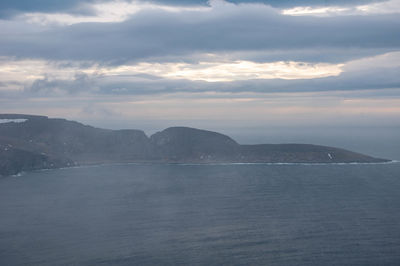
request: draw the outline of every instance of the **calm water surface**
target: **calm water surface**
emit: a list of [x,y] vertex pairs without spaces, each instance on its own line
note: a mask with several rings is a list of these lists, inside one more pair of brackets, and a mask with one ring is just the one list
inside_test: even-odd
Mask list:
[[117,165],[33,172],[17,177],[0,178],[0,265],[221,265],[400,265],[400,163],[376,165]]

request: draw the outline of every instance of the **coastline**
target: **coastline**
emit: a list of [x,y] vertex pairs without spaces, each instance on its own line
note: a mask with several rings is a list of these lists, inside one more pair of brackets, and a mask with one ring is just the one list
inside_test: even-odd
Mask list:
[[107,166],[130,165],[165,165],[188,166],[235,166],[258,165],[285,166],[329,166],[333,165],[336,166],[340,165],[344,166],[365,165],[378,165],[395,164],[400,163],[400,161],[396,160],[390,160],[383,162],[350,162],[338,163],[334,162],[330,163],[300,163],[289,162],[291,163],[283,162],[273,162],[275,163],[267,162],[243,163],[236,162],[230,163],[227,162],[223,163],[184,163],[176,162],[178,163],[166,162],[126,162],[90,164],[86,164],[55,168],[46,168],[30,170],[22,171],[16,174],[5,176],[1,176],[2,178],[11,177],[19,177],[29,173],[40,172],[44,171],[57,170],[75,169],[86,168],[91,168]]

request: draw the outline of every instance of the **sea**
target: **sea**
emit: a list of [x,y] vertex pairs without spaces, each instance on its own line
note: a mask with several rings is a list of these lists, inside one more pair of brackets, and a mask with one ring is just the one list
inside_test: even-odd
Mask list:
[[0,179],[0,265],[243,265],[374,265],[400,265],[400,162],[382,164],[211,164],[207,165],[181,164],[119,164],[36,171]]

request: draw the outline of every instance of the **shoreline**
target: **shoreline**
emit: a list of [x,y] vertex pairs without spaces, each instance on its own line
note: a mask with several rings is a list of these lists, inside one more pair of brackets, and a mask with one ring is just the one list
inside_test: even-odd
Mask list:
[[400,163],[397,159],[384,162],[360,162],[338,163],[290,163],[278,162],[270,163],[266,162],[244,163],[185,163],[159,162],[134,162],[112,163],[88,164],[77,165],[68,167],[53,168],[49,168],[37,169],[26,171],[22,171],[16,174],[11,175],[7,176],[0,176],[4,178],[7,177],[19,177],[27,173],[55,170],[77,169],[82,168],[90,168],[106,166],[131,165],[165,165],[188,166],[216,166],[255,165],[272,165],[270,166],[279,165],[291,165],[296,166],[294,165],[302,166],[300,165],[309,166],[319,166],[342,165],[346,166],[361,165],[376,165],[395,164]]

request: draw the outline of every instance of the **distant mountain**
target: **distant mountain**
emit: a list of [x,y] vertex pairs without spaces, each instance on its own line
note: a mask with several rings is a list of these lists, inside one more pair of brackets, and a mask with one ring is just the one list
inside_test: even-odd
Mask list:
[[92,127],[76,122],[63,119],[53,119],[43,116],[38,116],[14,114],[0,114],[0,175],[10,175],[29,170],[65,167],[76,165],[123,162],[184,162],[201,163],[224,162],[240,163],[251,162],[287,162],[310,163],[386,162],[387,160],[373,157],[337,148],[304,144],[277,144],[241,145],[226,135],[214,132],[184,127],[172,127],[156,133],[149,138],[140,130],[109,130]]

